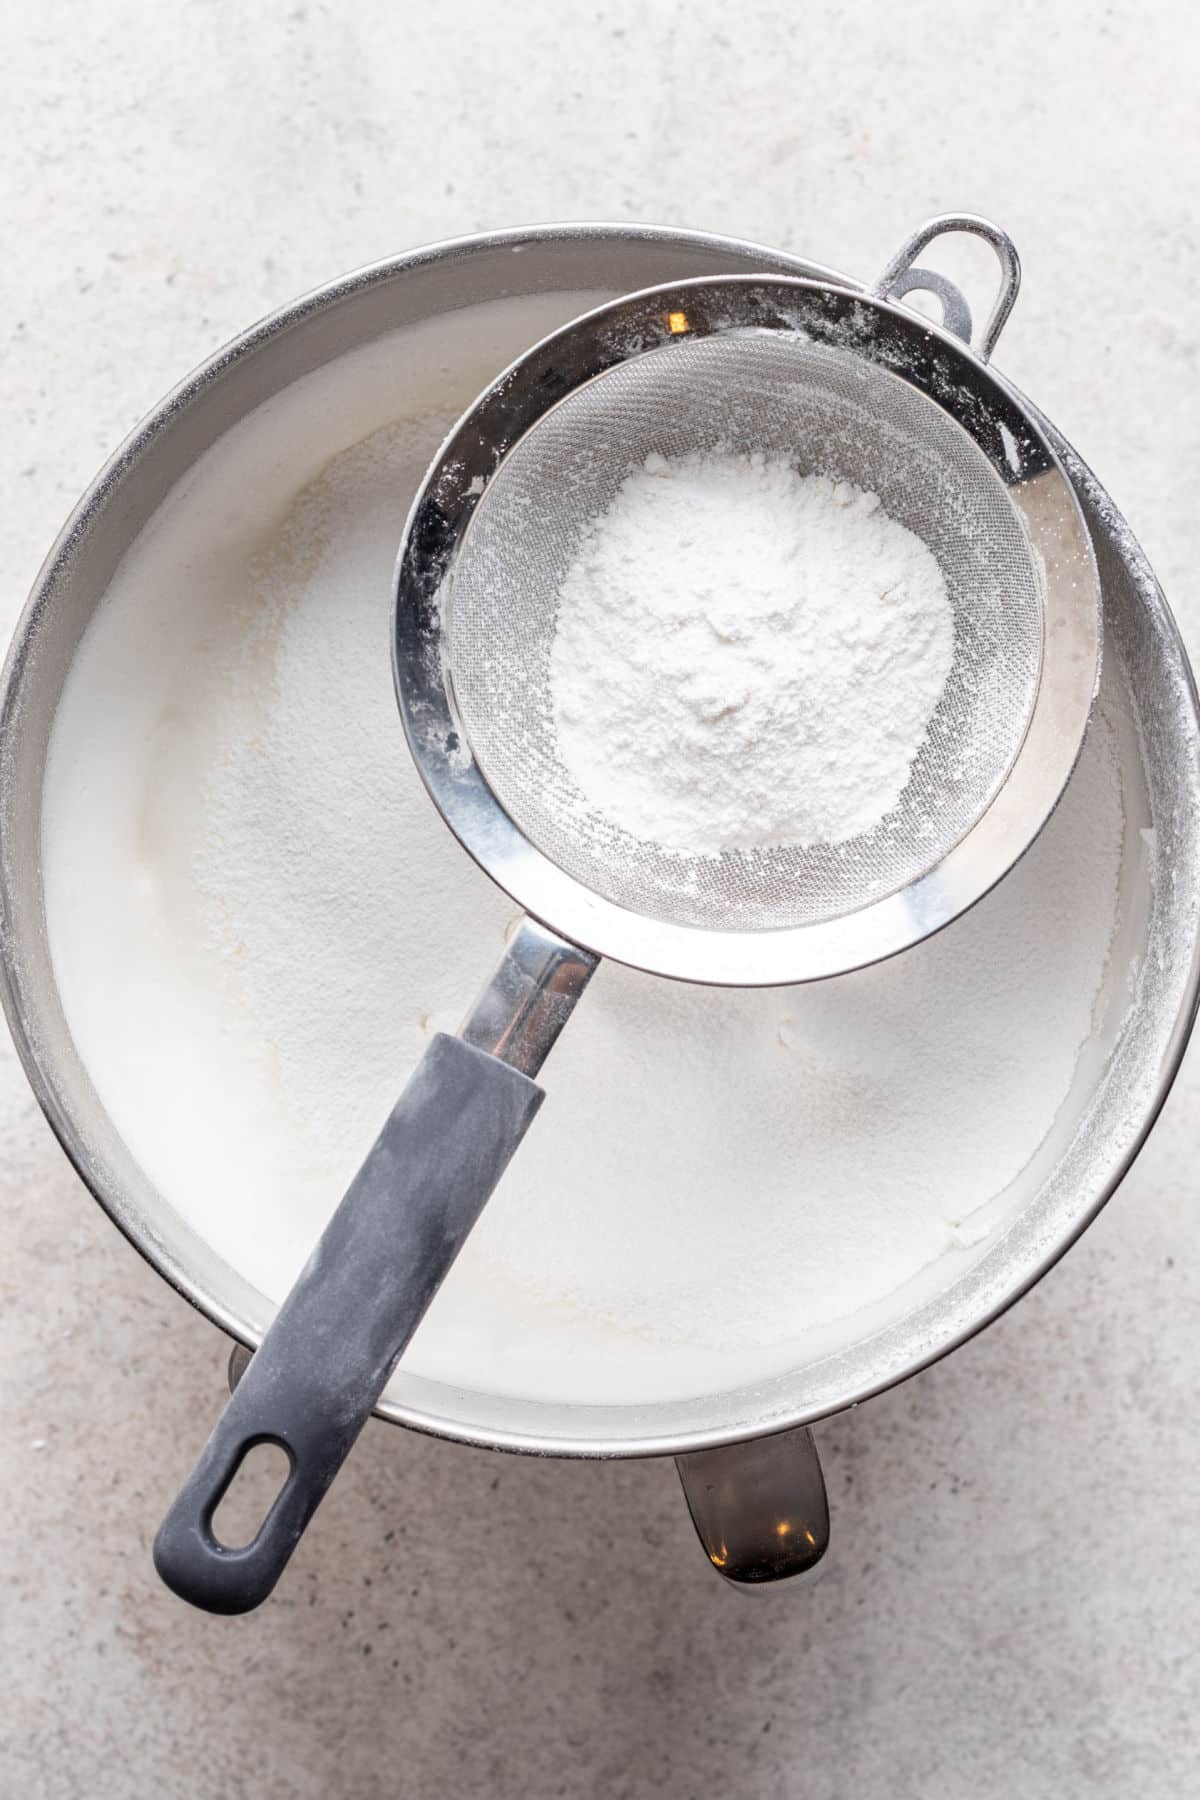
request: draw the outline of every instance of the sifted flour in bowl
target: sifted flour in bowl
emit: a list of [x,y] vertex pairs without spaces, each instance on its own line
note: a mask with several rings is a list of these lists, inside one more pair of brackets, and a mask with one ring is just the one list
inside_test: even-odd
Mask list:
[[[101,1098],[146,1173],[226,1260],[275,1300],[282,1297],[434,1029],[455,1029],[496,960],[514,913],[440,823],[409,760],[393,697],[389,658],[391,568],[407,504],[448,423],[506,357],[585,302],[554,295],[543,308],[458,314],[441,340],[414,330],[304,380],[230,433],[169,497],[120,568],[76,658],[51,741],[43,825],[48,930],[69,1025]],[[960,922],[890,963],[803,989],[739,991],[694,988],[603,965],[543,1072],[548,1102],[409,1350],[409,1367],[463,1387],[535,1398],[635,1403],[707,1393],[770,1376],[862,1335],[950,1277],[1022,1199],[1021,1175],[1052,1127],[1091,1031],[1116,915],[1123,804],[1108,731],[1101,716],[1057,814],[1008,880]]]

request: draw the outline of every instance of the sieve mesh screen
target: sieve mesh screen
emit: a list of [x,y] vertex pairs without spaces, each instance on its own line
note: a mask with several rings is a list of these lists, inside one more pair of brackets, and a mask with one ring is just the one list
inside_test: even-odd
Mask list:
[[[558,402],[509,450],[486,488],[460,546],[442,602],[446,660],[463,729],[487,782],[526,838],[576,880],[618,905],[674,924],[745,930],[792,927],[846,914],[903,888],[933,868],[984,813],[1016,757],[1034,704],[1042,658],[1043,575],[1004,483],[971,437],[926,395],[861,356],[790,333],[747,330],[672,343],[620,363]],[[901,801],[872,831],[835,845],[781,846],[694,857],[633,836],[594,812],[558,757],[549,693],[550,659],[561,583],[585,530],[652,451],[669,457],[722,448],[786,458],[802,474],[824,473],[878,494],[886,511],[924,540],[941,566],[954,616],[954,661]]]

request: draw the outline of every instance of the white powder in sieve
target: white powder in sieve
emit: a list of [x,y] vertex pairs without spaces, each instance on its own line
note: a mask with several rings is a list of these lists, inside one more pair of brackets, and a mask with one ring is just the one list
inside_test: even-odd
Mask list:
[[586,800],[611,822],[661,846],[702,855],[738,848],[837,843],[873,828],[899,801],[954,659],[953,615],[941,569],[927,545],[883,510],[876,495],[824,476],[802,476],[784,460],[717,450],[667,460],[656,453],[626,479],[608,508],[587,529],[562,582],[550,666],[551,700],[560,755]]
[[[222,1258],[272,1299],[282,1298],[434,1029],[455,1029],[500,954],[515,910],[461,852],[430,804],[404,746],[389,672],[390,576],[403,512],[447,425],[495,368],[581,303],[553,295],[533,317],[530,303],[455,314],[438,338],[414,330],[307,379],[237,428],[180,484],[124,562],[77,655],[54,727],[47,773],[43,841],[48,935],[68,1023],[103,1104],[151,1180]],[[604,964],[543,1072],[548,1102],[409,1350],[411,1370],[458,1386],[539,1399],[636,1403],[710,1393],[768,1377],[854,1340],[940,1285],[1037,1182],[1022,1175],[1067,1099],[1081,1048],[1091,1037],[1115,919],[1123,824],[1120,779],[1102,715],[1056,816],[1010,878],[959,923],[892,962],[806,988],[737,992],[670,983]],[[314,439],[352,444],[405,405],[407,422],[346,450],[318,479]],[[413,396],[433,391],[438,406],[419,416]]]

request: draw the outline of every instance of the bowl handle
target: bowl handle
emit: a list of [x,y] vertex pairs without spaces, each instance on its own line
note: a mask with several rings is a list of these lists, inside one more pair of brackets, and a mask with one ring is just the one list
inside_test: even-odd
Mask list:
[[774,1435],[677,1456],[676,1463],[692,1520],[709,1561],[728,1581],[751,1586],[780,1580],[811,1571],[824,1555],[829,1539],[829,1512],[823,1476],[812,1433],[805,1427]]
[[1013,242],[1004,231],[982,216],[963,213],[940,215],[928,221],[901,245],[871,290],[879,299],[900,298],[914,290],[927,290],[935,294],[941,303],[944,327],[970,345],[972,334],[971,316],[966,301],[955,285],[937,272],[915,266],[917,258],[928,245],[942,235],[961,232],[980,237],[993,248],[1000,266],[1001,280],[999,292],[975,352],[984,363],[988,363],[1018,295],[1021,277],[1020,262]]

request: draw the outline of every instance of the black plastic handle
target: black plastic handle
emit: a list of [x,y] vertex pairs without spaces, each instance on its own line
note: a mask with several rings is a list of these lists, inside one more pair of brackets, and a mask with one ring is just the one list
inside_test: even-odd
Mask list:
[[[214,1613],[247,1612],[268,1597],[542,1101],[538,1084],[485,1052],[440,1033],[434,1039],[234,1392],[156,1538],[153,1557],[160,1576],[180,1597]],[[242,1548],[223,1547],[213,1535],[212,1517],[247,1451],[260,1442],[282,1446],[292,1464],[286,1482],[253,1541]]]

